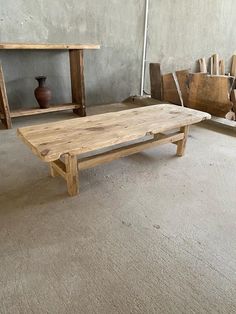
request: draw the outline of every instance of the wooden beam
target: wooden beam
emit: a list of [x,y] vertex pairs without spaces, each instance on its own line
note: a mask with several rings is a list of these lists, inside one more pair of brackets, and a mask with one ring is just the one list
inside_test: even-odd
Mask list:
[[[68,104],[52,105],[51,107],[43,109],[39,108],[35,108],[16,110],[10,112],[10,117],[13,118],[24,116],[28,116],[42,114],[54,112],[64,111],[74,109],[78,109],[81,107],[77,104],[73,104],[69,103]],[[2,113],[0,113],[0,117],[2,118],[4,117]]]
[[150,77],[151,93],[151,97],[158,100],[162,100],[163,98],[163,92],[162,87],[163,89],[162,83],[162,79],[161,72],[160,63],[150,63],[149,67]]
[[0,65],[0,110],[1,114],[0,119],[1,117],[2,122],[5,126],[8,129],[12,128],[12,126],[10,114],[10,110],[8,102],[8,100],[5,83],[3,72],[1,64]]
[[215,75],[219,75],[219,56],[218,54],[214,54],[212,57],[213,63],[213,74]]
[[233,76],[236,76],[236,55],[233,55],[232,58],[231,73],[229,73]]
[[233,106],[232,110],[236,113],[236,89],[233,89],[231,93],[231,100],[233,104]]
[[199,61],[200,71],[202,73],[207,73],[207,68],[206,61],[205,57],[198,60]]
[[80,49],[100,49],[100,45],[94,44],[59,44],[41,43],[43,44],[35,43],[0,43],[0,49],[15,49],[20,50],[31,49],[52,50],[61,50]]
[[185,126],[181,128],[180,129],[180,133],[181,131],[184,135],[184,138],[178,142],[177,147],[177,156],[182,157],[184,155],[187,141],[188,136],[189,132],[189,126]]
[[183,108],[184,104],[182,95],[182,91],[181,91],[178,79],[176,75],[176,72],[172,73],[176,88],[179,98],[180,104]]
[[183,100],[183,104],[186,108],[188,106],[189,90],[189,74],[190,76],[189,70],[178,70],[180,71],[176,71],[175,74],[178,81],[179,87],[181,92],[182,102]]
[[211,57],[210,60],[210,74],[213,75],[214,74],[213,61],[213,57]]
[[64,163],[60,160],[55,160],[57,161],[50,162],[51,174],[53,177],[57,174],[61,176],[65,179],[66,179],[66,167]]
[[174,143],[180,141],[184,139],[184,133],[182,133],[178,132],[170,135],[160,135],[161,139],[158,138],[158,134],[152,139],[144,142],[133,144],[123,147],[107,152],[78,160],[78,166],[79,170],[82,170],[94,167],[101,164],[117,159],[134,154],[135,154],[144,150],[152,147],[157,146],[168,143]]
[[222,127],[230,130],[231,131],[235,132],[236,135],[236,121],[228,120],[224,118],[221,118],[213,116],[212,117],[208,122],[209,123],[217,126],[218,127]]
[[59,174],[54,168],[52,164],[53,163],[49,163],[49,165],[50,173],[51,177],[56,178],[54,177],[59,176]]
[[77,161],[77,157],[73,155],[67,154],[65,156],[65,164],[63,161],[59,160],[54,161],[49,163],[51,176],[54,177],[58,175],[62,176],[66,181],[67,183],[68,192],[70,196],[74,196],[77,194],[78,186],[78,174]]
[[68,192],[70,196],[74,196],[77,195],[78,185],[78,174],[77,161],[77,157],[73,155],[66,154],[65,157],[66,176],[66,177]]
[[221,75],[225,75],[225,63],[223,59],[219,61],[219,74]]
[[74,110],[75,113],[82,117],[86,116],[85,96],[85,92],[84,71],[83,50],[69,50],[70,65],[71,81],[72,98],[72,102],[80,105],[80,108]]

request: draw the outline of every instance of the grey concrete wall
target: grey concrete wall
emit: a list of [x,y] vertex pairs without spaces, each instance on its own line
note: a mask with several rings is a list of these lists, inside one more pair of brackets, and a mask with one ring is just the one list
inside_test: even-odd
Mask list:
[[[0,0],[0,42],[37,42],[60,43],[99,43],[102,47],[100,51],[85,51],[85,73],[87,102],[91,104],[112,102],[121,100],[130,95],[138,92],[140,81],[143,28],[143,0],[49,0]],[[0,51],[0,60],[4,69],[10,103],[12,107],[31,106],[36,104],[33,93],[37,83],[33,78],[38,75],[48,75],[48,84],[52,89],[54,102],[65,102],[70,100],[70,84],[68,55],[64,52],[58,52],[6,51]]]
[[[147,60],[151,62],[161,62],[163,73],[171,72],[178,69],[190,69],[194,71],[199,71],[196,60],[202,57],[209,58],[212,54],[217,53],[225,60],[228,71],[229,70],[232,54],[236,53],[236,38],[235,34],[236,16],[236,0],[150,0],[150,14],[148,38],[148,51]],[[146,89],[149,89],[148,79],[146,82]]]
[[[119,101],[130,95],[139,93],[142,51],[144,8],[144,0],[36,0],[0,0],[0,41],[29,42],[101,43],[102,47],[101,51],[89,51],[85,53],[85,71],[87,100],[89,104],[103,103]],[[196,60],[203,56],[208,57],[217,52],[224,58],[229,68],[230,59],[236,48],[235,24],[236,20],[236,0],[150,0],[150,14],[148,38],[148,49],[147,60],[153,62],[161,62],[163,72],[167,72],[187,68],[197,71]],[[15,107],[26,105],[31,106],[36,103],[32,92],[36,86],[35,76],[44,74],[48,76],[48,83],[52,88],[54,96],[53,102],[62,102],[70,100],[70,85],[68,55],[64,52],[59,52],[1,51],[0,56],[5,72],[10,103]],[[146,88],[149,91],[149,74],[147,69]]]

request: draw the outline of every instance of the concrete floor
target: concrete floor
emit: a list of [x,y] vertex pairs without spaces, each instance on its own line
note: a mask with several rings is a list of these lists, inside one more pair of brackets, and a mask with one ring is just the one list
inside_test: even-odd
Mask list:
[[73,198],[68,197],[65,182],[59,178],[52,179],[48,175],[48,167],[34,156],[30,151],[16,136],[16,127],[53,120],[74,117],[71,113],[60,113],[30,118],[14,119],[14,130],[0,132],[0,290],[0,313],[109,313],[236,313],[236,138],[227,131],[223,132],[204,125],[192,127],[185,157],[179,158],[175,157],[175,145],[166,145],[89,170],[83,171],[80,176],[81,186],[81,195]]

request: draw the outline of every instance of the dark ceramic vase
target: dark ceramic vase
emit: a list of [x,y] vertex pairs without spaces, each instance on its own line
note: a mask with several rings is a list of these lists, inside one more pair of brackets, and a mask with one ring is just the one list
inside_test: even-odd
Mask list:
[[39,86],[34,90],[35,97],[41,109],[49,108],[50,102],[50,101],[52,98],[52,94],[51,90],[47,87],[45,86],[46,78],[48,77],[44,76],[39,76],[34,78],[38,81]]

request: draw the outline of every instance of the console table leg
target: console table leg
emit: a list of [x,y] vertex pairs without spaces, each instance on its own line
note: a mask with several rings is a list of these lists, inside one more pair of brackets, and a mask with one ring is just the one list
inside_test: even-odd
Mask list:
[[66,177],[68,192],[70,196],[74,196],[77,195],[78,189],[78,173],[77,162],[77,158],[76,156],[72,156],[68,154],[65,157],[66,176]]
[[4,126],[8,129],[12,128],[11,118],[10,113],[10,109],[9,107],[5,84],[3,72],[1,64],[0,65],[0,112],[1,120]]
[[178,142],[177,143],[177,156],[182,157],[184,155],[187,141],[189,130],[189,126],[185,126],[181,128],[180,127],[180,132],[184,133],[184,139]]
[[72,98],[72,102],[78,104],[80,104],[81,107],[79,109],[75,109],[74,112],[75,113],[82,117],[86,116],[85,94],[84,72],[83,50],[69,50],[70,66],[71,80]]

